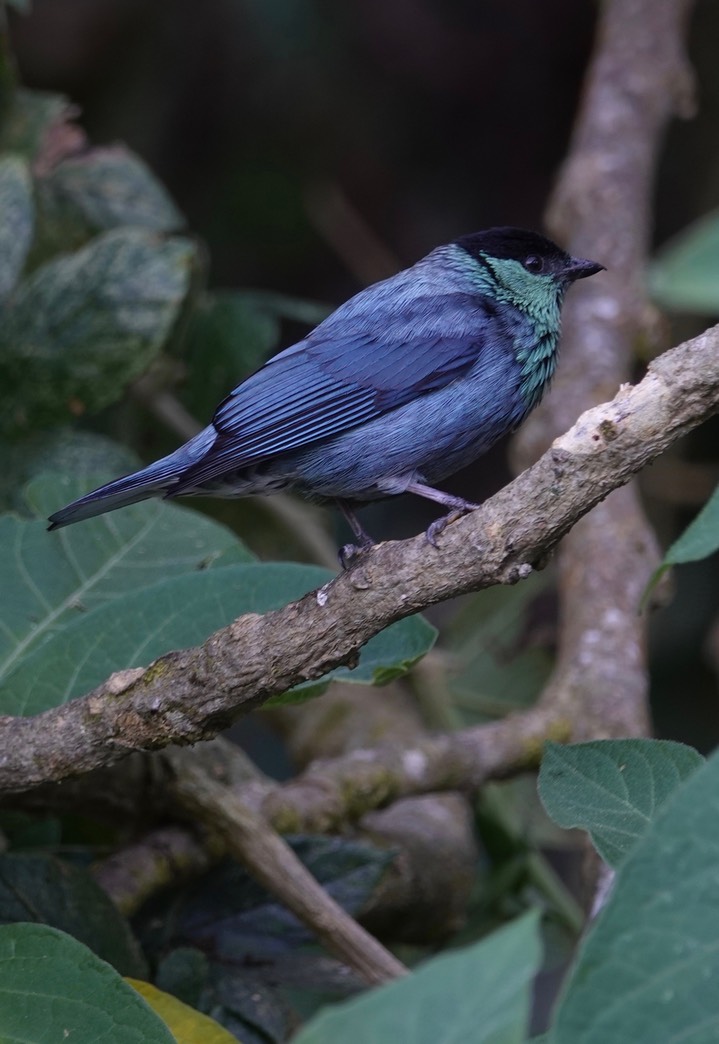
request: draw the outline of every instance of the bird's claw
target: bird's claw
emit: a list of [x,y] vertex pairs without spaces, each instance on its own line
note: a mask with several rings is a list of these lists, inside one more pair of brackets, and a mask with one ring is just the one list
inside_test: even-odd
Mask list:
[[341,567],[345,572],[358,562],[373,545],[370,540],[366,543],[363,542],[359,544],[348,543],[342,546],[338,551],[338,556]]
[[467,502],[465,506],[451,510],[448,514],[437,519],[428,526],[425,536],[427,541],[433,547],[438,548],[437,539],[447,526],[451,524],[469,512],[479,507],[479,505]]

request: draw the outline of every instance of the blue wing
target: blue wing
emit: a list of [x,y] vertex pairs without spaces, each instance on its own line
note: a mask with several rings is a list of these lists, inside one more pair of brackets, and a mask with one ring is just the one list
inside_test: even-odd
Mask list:
[[406,295],[401,294],[403,274],[362,292],[337,310],[304,340],[279,354],[235,389],[219,407],[212,422],[219,436],[205,457],[183,474],[180,482],[172,491],[173,496],[229,471],[238,470],[341,433],[381,415],[456,379],[473,365],[484,346],[488,318],[496,315],[497,304],[482,295],[457,292],[439,293],[436,287],[426,287],[419,295],[410,283]]

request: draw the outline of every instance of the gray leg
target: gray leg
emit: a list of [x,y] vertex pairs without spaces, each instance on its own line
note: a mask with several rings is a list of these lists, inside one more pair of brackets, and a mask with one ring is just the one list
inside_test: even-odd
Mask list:
[[364,551],[373,546],[374,541],[361,524],[354,511],[347,501],[337,498],[336,503],[352,530],[358,544],[345,544],[339,549],[338,556],[343,569],[348,569],[354,560],[358,558]]
[[426,538],[432,546],[437,547],[437,538],[446,527],[463,515],[470,511],[477,509],[480,505],[468,501],[463,498],[451,495],[419,482],[411,482],[405,487],[405,491],[438,503],[443,506],[451,509],[449,513],[431,523],[426,532]]

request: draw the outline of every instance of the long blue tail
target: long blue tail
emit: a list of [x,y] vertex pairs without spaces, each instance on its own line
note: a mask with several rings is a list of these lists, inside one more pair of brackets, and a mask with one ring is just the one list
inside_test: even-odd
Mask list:
[[169,455],[136,472],[102,486],[56,512],[49,517],[49,530],[54,530],[116,509],[134,504],[154,496],[163,496],[171,492],[173,486],[177,485],[184,471],[203,457],[216,439],[216,431],[211,426],[202,430],[198,435]]

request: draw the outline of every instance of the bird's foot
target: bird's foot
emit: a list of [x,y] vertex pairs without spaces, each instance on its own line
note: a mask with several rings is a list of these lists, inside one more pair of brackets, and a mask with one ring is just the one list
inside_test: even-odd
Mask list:
[[373,545],[372,540],[363,541],[359,544],[347,543],[340,548],[338,552],[338,556],[342,569],[346,571],[356,564],[367,552]]
[[437,549],[438,547],[437,539],[447,526],[451,524],[469,512],[477,509],[480,505],[465,500],[461,505],[456,507],[446,515],[439,518],[430,524],[425,534],[427,542]]
[[374,545],[374,541],[361,525],[353,509],[347,501],[338,498],[336,502],[350,526],[357,540],[356,544],[349,543],[342,546],[338,552],[338,557],[343,570],[347,570],[353,565]]

